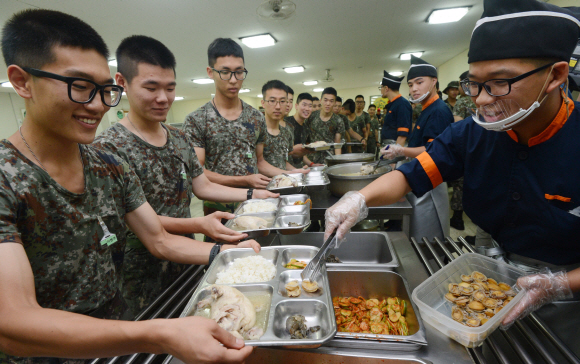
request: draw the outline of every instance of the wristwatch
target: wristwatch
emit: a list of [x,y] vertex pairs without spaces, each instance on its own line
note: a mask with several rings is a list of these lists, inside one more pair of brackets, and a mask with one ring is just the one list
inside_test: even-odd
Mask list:
[[212,248],[210,252],[208,266],[211,265],[214,259],[219,253],[223,244],[224,243],[216,243]]
[[253,188],[249,188],[247,192],[247,200],[253,199],[252,198],[254,189]]

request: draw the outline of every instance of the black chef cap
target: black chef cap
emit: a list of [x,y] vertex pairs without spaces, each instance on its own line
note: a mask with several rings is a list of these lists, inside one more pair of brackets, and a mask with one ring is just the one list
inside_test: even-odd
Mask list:
[[568,62],[580,36],[580,7],[562,8],[539,1],[531,0],[484,0],[484,11],[481,18],[477,23],[472,33],[468,57],[468,63],[489,60],[516,58],[553,58]]
[[421,59],[412,55],[411,56],[411,65],[409,69],[407,77],[407,81],[411,80],[418,77],[427,76],[437,78],[438,76],[436,67]]
[[404,78],[404,76],[402,77],[398,77],[390,75],[388,72],[384,71],[384,75],[382,79],[381,84],[382,86],[386,86],[394,90],[399,90],[401,85],[401,83]]

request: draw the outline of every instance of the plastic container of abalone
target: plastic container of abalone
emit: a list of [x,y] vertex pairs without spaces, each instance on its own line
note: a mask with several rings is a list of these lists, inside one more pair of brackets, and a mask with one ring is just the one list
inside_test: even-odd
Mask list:
[[524,292],[520,292],[502,309],[484,324],[478,327],[468,327],[452,319],[451,314],[452,305],[443,297],[449,291],[448,284],[461,282],[461,275],[468,275],[475,271],[485,274],[488,278],[492,278],[499,282],[504,282],[511,286],[515,285],[518,278],[526,274],[523,270],[518,268],[482,255],[473,253],[466,253],[457,258],[430,277],[414,289],[412,296],[414,303],[418,306],[422,319],[441,332],[464,346],[471,348],[480,346],[487,337],[499,327],[503,319],[510,310],[522,299]]
[[[337,332],[336,324],[326,268],[322,265],[320,273],[312,279],[318,283],[319,289],[311,294],[302,289],[299,297],[288,297],[284,286],[291,280],[298,280],[300,287],[302,282],[300,274],[302,270],[285,268],[286,264],[293,258],[308,263],[318,253],[318,248],[307,246],[276,246],[262,248],[259,254],[248,248],[239,248],[229,249],[218,254],[186,306],[180,317],[192,316],[198,314],[196,305],[210,294],[208,288],[215,284],[218,278],[218,273],[225,271],[234,263],[234,259],[258,255],[273,263],[276,268],[276,274],[269,281],[231,284],[219,284],[236,288],[256,305],[255,301],[262,306],[257,313],[257,325],[264,330],[264,334],[257,340],[245,340],[245,345],[256,346],[276,346],[292,348],[316,348],[332,340]],[[292,339],[287,329],[286,324],[288,318],[295,315],[303,315],[308,328],[316,326],[321,327],[318,331],[311,333],[304,339]]]

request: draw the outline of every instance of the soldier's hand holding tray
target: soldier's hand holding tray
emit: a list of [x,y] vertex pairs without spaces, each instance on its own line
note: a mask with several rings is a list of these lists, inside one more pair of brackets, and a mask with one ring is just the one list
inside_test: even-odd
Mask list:
[[257,199],[276,198],[280,196],[280,194],[279,193],[275,193],[262,189],[257,189],[253,191],[253,193],[252,198]]
[[265,189],[270,181],[271,179],[261,174],[254,174],[246,176],[246,180],[249,186],[254,188]]
[[253,240],[245,240],[245,241],[234,244],[223,245],[220,251],[223,251],[228,249],[237,248],[251,248],[257,253],[259,253],[261,249],[261,245],[256,241],[252,239]]
[[202,218],[204,221],[200,225],[200,233],[210,237],[217,241],[233,242],[237,242],[247,237],[247,234],[238,232],[225,227],[222,223],[222,219],[231,219],[235,217],[235,214],[219,211],[217,211]]

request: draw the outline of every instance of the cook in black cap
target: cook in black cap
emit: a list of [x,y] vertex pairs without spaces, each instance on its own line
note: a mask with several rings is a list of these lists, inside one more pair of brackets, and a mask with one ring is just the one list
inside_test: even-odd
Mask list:
[[459,95],[459,82],[457,81],[451,81],[443,91],[443,94],[445,94],[448,96],[446,100],[444,100],[445,103],[452,112],[457,100],[457,96]]
[[[442,100],[438,96],[436,87],[437,81],[437,71],[436,67],[417,57],[411,56],[411,64],[407,76],[407,81],[411,95],[411,103],[421,103],[422,111],[416,122],[406,147],[395,144],[389,146],[381,152],[388,160],[400,156],[414,158],[423,153],[432,141],[438,136],[454,121],[452,113]],[[443,238],[449,235],[449,201],[447,191],[447,184],[444,183],[419,197],[409,196],[409,201],[414,208],[414,212],[411,217],[411,237],[419,239],[425,236]]]
[[326,211],[326,234],[337,228],[339,238],[359,219],[366,206],[386,205],[397,201],[409,191],[421,196],[443,182],[464,176],[463,208],[472,221],[492,235],[506,253],[506,259],[537,268],[548,268],[559,273],[537,274],[520,278],[518,284],[526,293],[502,323],[508,325],[516,319],[552,301],[569,297],[580,290],[580,161],[580,103],[571,101],[560,87],[567,82],[569,60],[580,36],[580,8],[560,8],[540,1],[522,0],[484,0],[484,13],[473,31],[469,51],[469,72],[462,84],[466,93],[471,95],[478,108],[476,115],[451,125],[414,160],[381,177],[356,194],[351,194]]
[[385,107],[385,113],[383,126],[381,130],[381,140],[392,140],[403,147],[410,133],[412,122],[412,110],[408,100],[403,97],[399,91],[403,77],[397,77],[389,74],[385,70],[381,83],[380,89],[382,98],[388,98],[389,102]]

